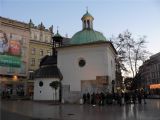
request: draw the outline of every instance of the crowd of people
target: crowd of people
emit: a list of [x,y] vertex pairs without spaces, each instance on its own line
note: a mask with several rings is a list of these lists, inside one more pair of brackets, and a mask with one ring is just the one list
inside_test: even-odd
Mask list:
[[116,93],[106,93],[102,92],[98,93],[94,93],[94,91],[91,95],[88,91],[88,93],[84,93],[83,96],[83,104],[101,105],[103,106],[104,105],[109,104],[107,105],[114,104],[119,104],[120,106],[126,104],[134,104],[138,103],[139,104],[143,103],[146,104],[146,94],[142,91],[133,91],[135,92],[131,92],[121,93],[122,92]]
[[[8,88],[8,89],[2,91],[1,96],[2,99],[10,99],[13,94],[13,89],[12,88]],[[16,95],[19,96],[24,96],[24,90],[21,88],[17,88],[16,91]]]

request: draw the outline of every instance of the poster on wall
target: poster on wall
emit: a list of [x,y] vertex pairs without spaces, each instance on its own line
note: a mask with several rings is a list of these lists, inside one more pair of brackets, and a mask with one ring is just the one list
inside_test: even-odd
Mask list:
[[21,49],[20,40],[16,39],[8,39],[6,33],[2,31],[0,31],[0,66],[9,67],[21,67]]
[[20,42],[15,40],[10,40],[9,43],[9,47],[8,52],[10,55],[19,56],[21,55]]

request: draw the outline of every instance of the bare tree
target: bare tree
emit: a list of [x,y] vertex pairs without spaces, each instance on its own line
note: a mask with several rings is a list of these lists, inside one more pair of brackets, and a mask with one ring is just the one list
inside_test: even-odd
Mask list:
[[121,65],[121,70],[126,71],[131,71],[132,75],[132,77],[136,77],[134,76],[137,74],[139,66],[140,66],[142,62],[144,62],[148,57],[146,56],[150,55],[147,53],[149,53],[146,49],[146,38],[145,36],[141,37],[140,37],[136,40],[137,39],[133,38],[131,33],[127,30],[123,33],[121,33],[117,36],[119,37],[112,37],[111,40],[113,43],[118,53],[118,57],[117,58],[119,61]]

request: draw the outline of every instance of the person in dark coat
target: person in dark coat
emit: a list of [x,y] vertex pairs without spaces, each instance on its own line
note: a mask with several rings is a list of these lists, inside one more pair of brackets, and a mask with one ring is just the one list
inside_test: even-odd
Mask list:
[[102,91],[100,94],[101,98],[101,105],[104,105],[105,101],[105,95]]
[[138,103],[141,104],[142,100],[142,95],[140,91],[139,90],[138,97]]
[[96,96],[94,92],[93,93],[91,96],[91,104],[94,105],[96,104]]
[[132,95],[133,104],[136,104],[136,99],[137,97],[135,92],[133,92]]
[[87,100],[86,100],[89,105],[90,103],[90,93],[88,91],[87,96]]
[[87,97],[85,93],[83,95],[83,104],[87,103],[86,102]]
[[146,105],[146,100],[147,96],[146,92],[143,90],[142,92],[143,96],[142,94],[143,98],[144,105],[145,103]]

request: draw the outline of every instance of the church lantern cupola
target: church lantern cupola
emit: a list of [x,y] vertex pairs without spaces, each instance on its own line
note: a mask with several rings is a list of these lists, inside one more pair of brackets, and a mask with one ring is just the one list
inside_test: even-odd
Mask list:
[[93,29],[93,22],[94,18],[93,17],[88,11],[88,9],[81,19],[82,21],[83,30],[84,29]]
[[53,42],[52,51],[53,54],[57,54],[57,52],[55,48],[63,46],[62,45],[62,43],[63,37],[59,34],[58,29],[57,27],[57,32],[52,38]]
[[82,29],[83,30],[79,31],[73,35],[70,41],[70,44],[74,45],[81,44],[91,43],[101,41],[105,41],[107,40],[104,35],[100,32],[93,29],[93,22],[94,18],[93,17],[88,11],[88,9],[84,15],[83,15],[81,19],[82,21]]

